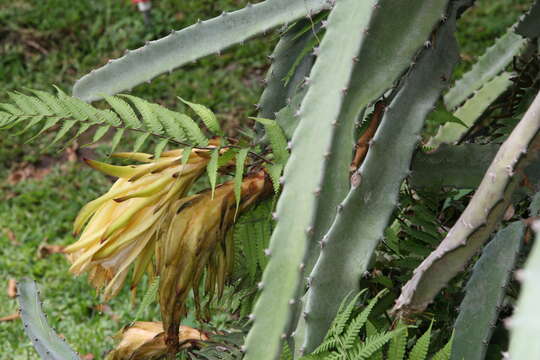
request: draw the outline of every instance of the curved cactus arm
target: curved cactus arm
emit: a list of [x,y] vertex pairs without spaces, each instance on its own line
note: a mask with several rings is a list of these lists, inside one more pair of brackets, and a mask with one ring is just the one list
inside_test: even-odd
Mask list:
[[125,55],[86,75],[76,82],[73,89],[73,96],[89,102],[101,99],[105,95],[111,95],[130,89],[163,73],[171,71],[185,64],[214,53],[218,53],[232,45],[240,43],[252,37],[282,24],[290,22],[307,15],[323,10],[329,6],[328,0],[267,0],[230,13],[224,13],[220,16],[206,21],[202,21],[178,31],[172,31],[170,35],[156,41],[150,42],[143,47],[132,51],[127,51]]
[[516,28],[516,33],[528,38],[532,39],[540,37],[540,1],[537,0],[532,6],[528,12],[521,18]]
[[514,32],[515,25],[513,26],[491,46],[484,53],[473,66],[471,70],[464,74],[461,79],[457,80],[455,84],[444,97],[444,101],[447,108],[452,111],[457,108],[470,97],[486,83],[498,75],[511,63],[512,59],[526,48],[527,40]]
[[[431,188],[452,187],[462,189],[474,189],[478,187],[484,175],[500,147],[500,144],[469,144],[453,145],[443,144],[434,151],[427,153],[419,151],[415,154],[411,166],[410,184],[414,188]],[[540,183],[540,162],[533,162],[525,168],[525,175],[531,184]]]
[[540,297],[540,287],[538,281],[540,274],[540,221],[536,221],[532,226],[536,234],[535,242],[524,268],[516,273],[517,277],[522,283],[521,291],[514,314],[510,319],[507,319],[506,324],[510,331],[509,359],[516,360],[523,360],[536,359],[540,358],[540,342],[535,339],[540,329],[540,315],[538,311],[538,300]]
[[411,165],[410,184],[415,188],[439,188],[447,186],[458,188],[471,189],[476,188],[480,182],[497,152],[500,146],[497,144],[489,144],[485,145],[475,144],[468,144],[456,145],[442,144],[436,150],[426,153],[419,151],[415,154]]
[[[268,71],[265,81],[266,85],[259,102],[259,117],[272,119],[276,118],[276,113],[285,107],[291,101],[293,96],[298,92],[299,88],[309,74],[311,70],[314,60],[312,52],[304,55],[302,53],[307,46],[315,39],[315,34],[318,30],[320,26],[316,25],[312,30],[304,31],[305,27],[311,25],[311,20],[303,20],[298,22],[282,36],[271,56],[272,64]],[[302,57],[290,79],[286,81],[287,75],[299,57]]]
[[498,225],[511,200],[512,195],[519,185],[526,165],[537,156],[540,149],[540,93],[534,101],[522,119],[501,147],[486,173],[478,189],[463,213],[436,250],[429,255],[415,270],[413,276],[405,285],[400,296],[397,300],[394,310],[406,316],[413,313],[422,311],[429,305],[440,290],[457,274],[464,269],[469,260],[473,256],[489,237],[492,232]]
[[271,239],[270,247],[267,251],[270,260],[265,270],[261,284],[261,295],[255,307],[253,318],[253,325],[247,337],[245,347],[246,359],[258,360],[275,359],[279,352],[281,340],[288,336],[285,332],[295,304],[299,286],[302,282],[302,264],[313,227],[313,219],[317,204],[325,162],[325,154],[331,151],[332,140],[336,135],[336,121],[342,108],[344,94],[342,89],[348,87],[353,69],[354,63],[352,59],[356,56],[363,37],[362,31],[351,33],[347,30],[358,26],[367,28],[371,14],[374,10],[372,1],[359,2],[355,0],[338,1],[329,17],[327,32],[321,44],[320,53],[311,73],[311,83],[298,114],[301,114],[301,120],[293,136],[291,154],[285,169],[283,191],[277,206],[277,224]]
[[[326,33],[320,47],[314,50],[319,55],[308,80],[309,88],[299,112],[300,121],[291,142],[291,156],[285,170],[284,181],[285,185],[277,210],[278,223],[273,235],[269,251],[271,259],[266,269],[261,286],[263,290],[255,309],[254,324],[247,338],[246,349],[248,359],[272,359],[279,350],[279,338],[289,336],[283,331],[299,301],[298,297],[305,257],[309,248],[317,246],[316,232],[318,212],[323,206],[332,216],[336,210],[329,202],[339,203],[340,198],[335,195],[340,185],[346,194],[348,186],[346,181],[354,143],[354,124],[362,110],[391,86],[394,81],[407,68],[443,13],[447,0],[420,2],[412,7],[390,1],[368,1],[345,0],[337,2],[329,18]],[[326,195],[336,200],[321,201]],[[404,10],[412,14],[408,17],[402,17]],[[351,34],[350,29],[365,29]],[[388,18],[400,20],[388,24]]]
[[43,312],[36,283],[31,280],[24,280],[17,283],[18,298],[21,309],[20,313],[26,334],[30,339],[35,349],[43,360],[81,360],[78,356],[63,339],[61,339],[49,325],[47,321],[46,316]]
[[504,72],[491,80],[475,93],[476,94],[454,112],[455,116],[469,127],[466,127],[459,123],[449,122],[440,127],[437,133],[427,144],[428,147],[436,147],[443,143],[452,143],[457,142],[478,119],[494,101],[508,89],[512,83],[511,79],[512,75],[508,72]]
[[[361,277],[367,266],[375,247],[383,236],[383,232],[397,203],[399,190],[403,179],[408,174],[411,158],[426,116],[432,109],[444,88],[458,57],[457,44],[453,36],[456,24],[450,20],[435,33],[439,45],[425,50],[416,60],[413,68],[402,81],[402,85],[394,99],[388,107],[362,166],[353,176],[351,190],[340,206],[340,210],[328,233],[322,240],[322,250],[311,276],[305,316],[306,328],[305,350],[310,352],[321,342],[344,297],[352,291],[356,291]],[[415,21],[432,22],[439,17],[446,3],[441,1],[439,12],[425,13],[417,17]],[[427,2],[418,2],[418,7],[425,7]],[[409,7],[407,14],[414,14]],[[401,33],[393,28],[394,34]]]
[[454,338],[452,346],[451,360],[483,360],[504,298],[506,289],[519,254],[525,229],[525,224],[519,220],[499,231],[492,241],[484,249],[482,255],[474,267],[471,277],[466,286],[466,294],[461,304],[459,314],[454,326]]

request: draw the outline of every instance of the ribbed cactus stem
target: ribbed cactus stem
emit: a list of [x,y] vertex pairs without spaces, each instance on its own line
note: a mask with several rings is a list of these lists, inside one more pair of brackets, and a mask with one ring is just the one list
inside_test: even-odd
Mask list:
[[427,144],[428,147],[436,147],[443,143],[454,143],[461,139],[464,134],[469,130],[493,102],[509,88],[512,83],[511,79],[512,75],[508,72],[504,72],[488,82],[480,89],[466,102],[454,112],[454,116],[460,119],[463,124],[459,123],[449,122],[440,127],[436,135]]
[[21,307],[20,313],[25,332],[36,350],[43,360],[81,360],[65,341],[58,336],[48,323],[46,316],[43,312],[36,283],[27,279],[17,283],[18,300]]
[[505,295],[507,286],[512,276],[514,267],[518,257],[526,227],[523,222],[517,221],[499,231],[494,238],[485,248],[480,258],[473,268],[472,275],[465,289],[465,297],[461,303],[459,313],[454,326],[454,337],[452,345],[451,360],[483,360],[485,356]]
[[536,237],[535,241],[524,268],[516,272],[516,277],[522,282],[521,292],[513,316],[506,320],[506,324],[510,331],[510,336],[509,359],[516,360],[531,360],[540,358],[540,343],[535,336],[540,332],[540,314],[538,306],[538,300],[540,297],[540,288],[538,280],[540,276],[540,221],[536,220],[533,224],[532,228],[536,233]]
[[[415,64],[401,81],[402,85],[386,110],[363,164],[353,177],[351,190],[341,205],[337,215],[329,231],[322,239],[321,254],[311,275],[311,285],[308,294],[306,313],[306,336],[304,347],[307,352],[312,351],[322,340],[344,297],[348,294],[356,291],[362,275],[366,270],[374,250],[382,237],[384,230],[397,203],[399,191],[402,181],[409,172],[409,165],[425,119],[447,84],[452,69],[458,58],[457,44],[453,36],[456,24],[449,20],[435,35],[440,46],[428,47],[415,59]],[[400,24],[417,21],[424,26],[436,23],[447,2],[439,2],[439,10],[427,11],[427,2],[417,2],[413,11],[408,3],[407,13],[412,15]],[[399,31],[399,21],[395,21],[393,35],[401,34],[411,40],[406,31]],[[389,12],[378,20],[389,25],[382,19],[395,18],[397,14]],[[428,36],[432,28],[427,28],[423,35]],[[378,11],[384,11],[384,4]]]
[[[312,26],[312,22],[307,19],[298,22],[281,37],[271,57],[272,64],[269,69],[265,80],[266,86],[259,101],[259,112],[258,117],[274,119],[278,111],[285,107],[290,99],[299,91],[301,86],[306,83],[314,61],[314,56],[311,51],[304,55],[304,51],[315,38],[315,34],[319,27],[318,25],[314,26],[312,30],[305,31],[306,27]],[[293,66],[297,62],[295,70],[291,75],[287,82],[286,79]]]
[[79,79],[74,86],[73,95],[85,101],[89,102],[101,99],[104,95],[112,95],[132,88],[140,84],[151,80],[159,75],[173,70],[207,55],[219,53],[223,50],[282,24],[291,22],[307,15],[314,14],[331,6],[331,0],[267,0],[230,13],[225,12],[220,16],[209,20],[198,22],[188,27],[178,31],[174,31],[164,38],[150,42],[142,48],[126,52],[124,56],[109,63]]
[[487,240],[500,221],[511,201],[512,196],[523,177],[523,171],[528,163],[537,158],[540,147],[540,95],[538,95],[522,119],[501,147],[487,171],[478,189],[463,213],[436,250],[429,255],[416,269],[412,278],[403,288],[400,296],[396,302],[395,310],[404,315],[422,311],[431,303],[438,292],[457,274],[462,271],[470,259]]
[[540,37],[540,22],[537,20],[540,19],[540,1],[536,0],[528,12],[521,18],[516,28],[516,33],[528,38],[533,39]]

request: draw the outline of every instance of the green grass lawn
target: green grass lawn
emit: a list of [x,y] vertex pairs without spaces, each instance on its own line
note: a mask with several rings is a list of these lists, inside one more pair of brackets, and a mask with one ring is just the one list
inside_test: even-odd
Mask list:
[[[102,193],[110,184],[110,180],[76,162],[57,161],[64,156],[56,149],[43,149],[50,138],[46,135],[33,144],[25,144],[26,136],[0,137],[0,278],[5,288],[0,290],[0,317],[14,313],[18,307],[14,299],[7,298],[7,280],[29,276],[41,283],[45,309],[53,326],[82,354],[92,353],[98,360],[113,343],[112,335],[131,320],[135,311],[126,291],[110,303],[110,311],[99,312],[100,299],[84,278],[74,278],[67,272],[68,263],[61,253],[39,258],[37,249],[43,243],[66,245],[72,242],[71,223],[82,205]],[[75,1],[71,0],[0,0],[0,101],[6,100],[8,91],[27,87],[48,90],[55,84],[68,91],[76,79],[109,59],[120,56],[126,48],[132,49],[142,45],[147,40],[163,36],[172,28],[177,29],[188,25],[200,18],[207,18],[242,6],[248,1],[230,0],[155,0],[153,28],[145,27],[141,17],[126,0]],[[267,57],[276,41],[272,34],[229,50],[219,57],[210,57],[135,89],[134,94],[173,107],[177,105],[176,95],[210,106],[223,121],[234,126],[255,112],[253,105],[262,91],[261,81],[268,65]],[[481,0],[476,7],[465,14],[459,26],[459,40],[462,45],[463,62],[457,72],[464,72],[479,54],[511,25],[531,0]],[[39,359],[24,335],[19,320],[8,322],[0,322],[0,359]],[[17,169],[29,169],[29,178],[14,185],[6,180]],[[144,312],[144,319],[156,319],[158,310],[153,306]],[[43,179],[31,178],[38,173],[29,166],[48,173]]]

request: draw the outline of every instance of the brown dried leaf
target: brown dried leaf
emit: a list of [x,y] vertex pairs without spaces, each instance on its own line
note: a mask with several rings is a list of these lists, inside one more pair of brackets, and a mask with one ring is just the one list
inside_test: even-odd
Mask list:
[[8,238],[13,246],[17,246],[21,245],[20,242],[18,242],[14,233],[11,229],[5,228],[3,230],[5,234]]
[[44,241],[38,248],[38,258],[44,258],[52,254],[61,253],[63,253],[64,247],[63,245],[48,244]]
[[9,279],[8,282],[7,290],[7,294],[9,298],[15,298],[17,294],[16,280],[14,279]]
[[18,312],[7,316],[3,317],[0,318],[0,322],[11,321],[15,320],[20,318],[20,314]]

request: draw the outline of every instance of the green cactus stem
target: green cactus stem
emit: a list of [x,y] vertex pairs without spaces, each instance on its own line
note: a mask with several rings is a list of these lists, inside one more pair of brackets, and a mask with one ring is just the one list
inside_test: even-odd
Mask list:
[[488,82],[480,89],[476,92],[474,96],[467,101],[453,113],[459,119],[468,127],[463,126],[463,124],[451,122],[447,123],[440,127],[436,135],[428,142],[427,146],[434,148],[438,146],[442,143],[454,143],[458,141],[494,101],[508,89],[512,83],[511,79],[512,75],[506,71],[497,76]]
[[241,43],[254,36],[265,32],[279,25],[294,21],[305,16],[314,14],[330,6],[329,0],[267,0],[230,13],[225,12],[219,17],[197,23],[178,31],[173,31],[167,36],[161,39],[147,43],[144,47],[127,52],[123,57],[115,60],[110,60],[108,64],[87,74],[76,82],[73,89],[73,96],[89,102],[101,99],[105,95],[112,95],[132,88],[144,82],[150,81],[157,76],[208,55],[219,53],[232,45]]
[[506,288],[517,260],[526,226],[523,222],[517,221],[499,231],[494,238],[484,249],[481,257],[475,265],[470,279],[467,284],[465,297],[461,304],[459,314],[454,326],[454,338],[452,346],[451,360],[483,360],[505,295]]
[[20,313],[26,334],[31,341],[35,349],[43,360],[81,360],[65,341],[58,336],[48,323],[46,316],[43,312],[36,283],[27,279],[17,283],[18,300],[21,308]]
[[457,274],[462,271],[470,259],[482,246],[499,223],[511,201],[512,196],[523,177],[523,171],[527,164],[537,157],[540,149],[540,95],[538,95],[522,119],[501,147],[487,171],[478,189],[463,213],[436,250],[429,255],[415,270],[414,275],[403,288],[394,308],[398,313],[405,316],[422,311],[429,305],[440,290]]
[[539,23],[540,15],[540,1],[537,0],[532,6],[528,12],[521,18],[516,28],[516,33],[528,38],[533,39],[540,37],[540,21]]
[[540,221],[535,221],[532,227],[536,234],[535,242],[526,263],[524,268],[516,272],[516,276],[522,283],[521,292],[513,316],[506,320],[506,324],[510,331],[509,359],[516,360],[528,360],[540,358],[540,343],[535,336],[539,333],[540,325],[540,315],[538,307],[538,300],[540,297],[540,287],[538,281],[540,274]]
[[444,97],[444,101],[447,108],[452,111],[456,109],[485,84],[504,71],[504,70],[511,62],[514,57],[519,54],[526,48],[527,40],[514,31],[515,26],[511,26],[504,35],[497,39],[493,45],[489,47],[468,72],[463,75],[448,92]]
[[[312,272],[305,314],[306,328],[305,351],[310,352],[321,342],[344,297],[349,293],[357,291],[360,279],[367,267],[372,254],[383,235],[384,230],[397,203],[399,191],[402,181],[409,172],[410,161],[426,116],[432,109],[443,89],[448,86],[447,81],[458,58],[457,44],[454,38],[455,22],[449,19],[434,35],[439,46],[426,48],[415,60],[414,66],[401,80],[401,85],[394,98],[387,108],[378,130],[371,143],[366,159],[360,168],[352,177],[352,187],[346,198],[339,206],[338,214],[329,231],[321,240],[321,254]],[[435,23],[447,3],[441,2],[438,11],[430,12],[426,11],[426,3],[417,2],[415,21],[423,23]],[[407,33],[396,29],[391,29],[394,35],[402,32],[407,38]],[[409,14],[414,13],[409,4],[407,10]],[[390,18],[399,18],[397,12]]]

